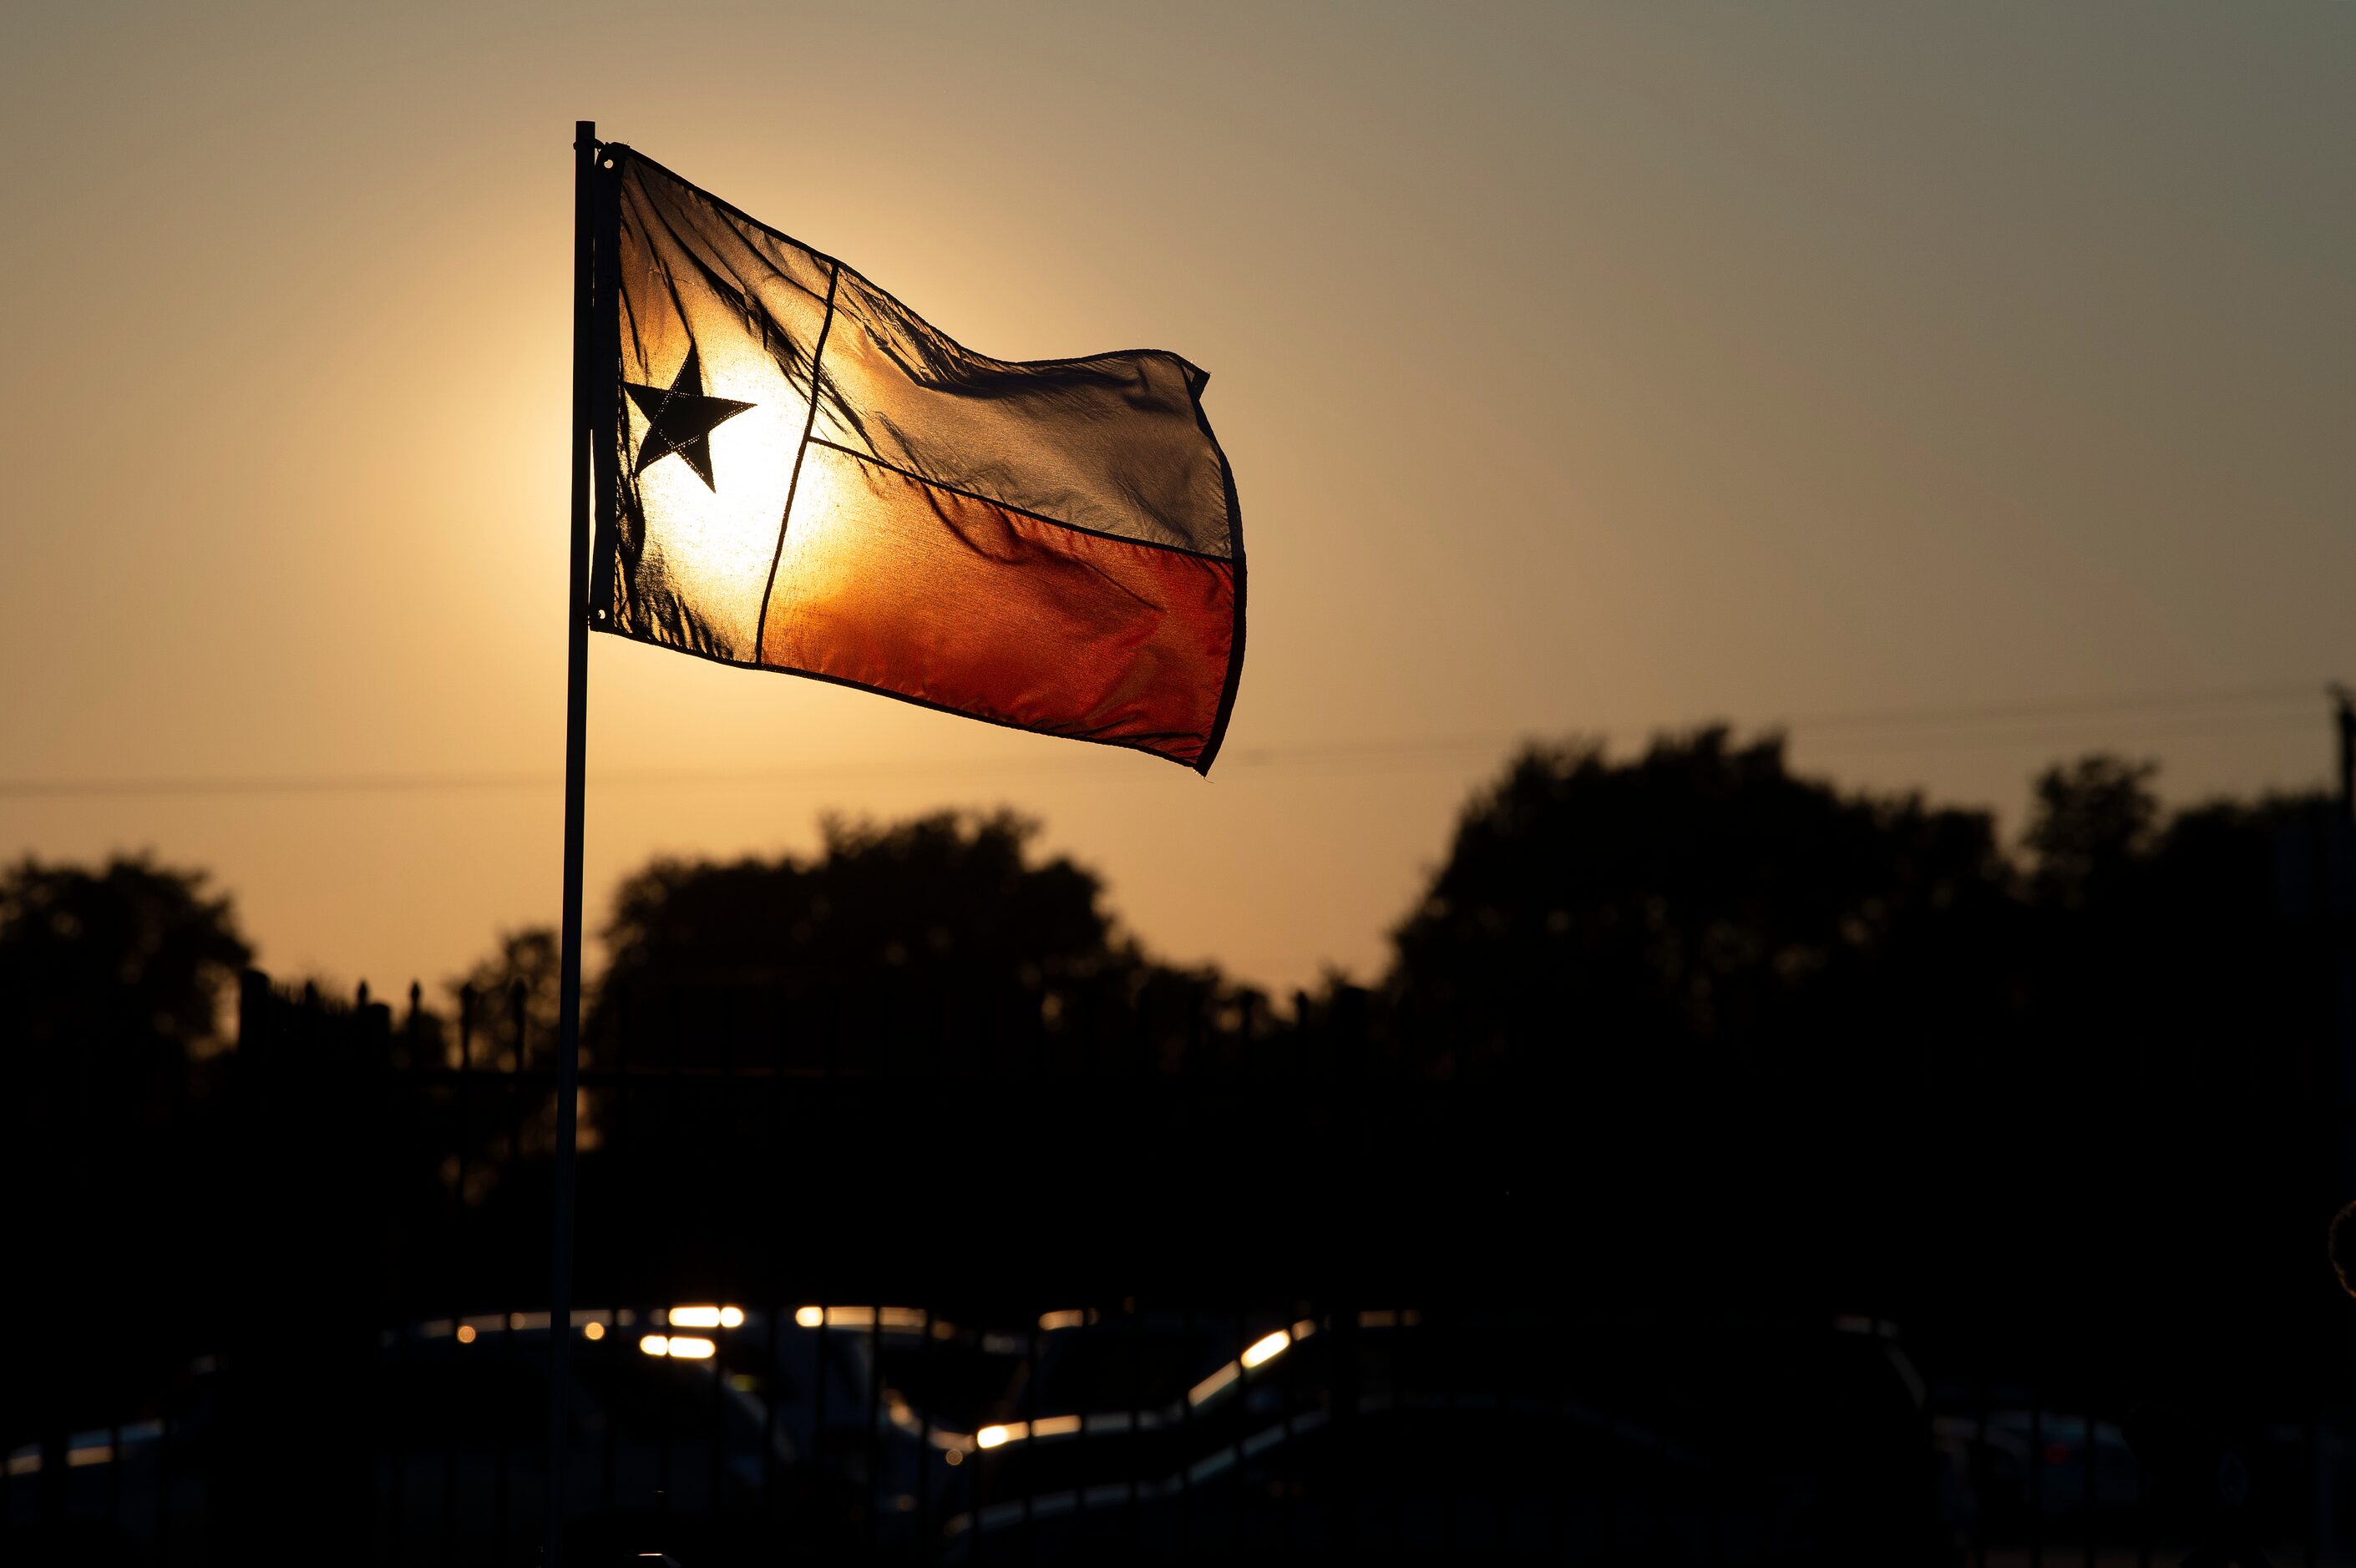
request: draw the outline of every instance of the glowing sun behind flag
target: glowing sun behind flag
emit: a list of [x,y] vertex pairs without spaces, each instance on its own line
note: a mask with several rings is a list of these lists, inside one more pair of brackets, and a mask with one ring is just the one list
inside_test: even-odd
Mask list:
[[597,628],[734,665],[812,676],[1015,728],[1136,748],[1207,773],[1232,710],[1243,649],[1244,563],[1232,476],[1200,407],[1205,373],[1173,354],[1141,350],[1039,363],[993,360],[958,346],[857,272],[752,219],[625,147],[606,144],[602,155],[614,214],[615,401],[591,614]]

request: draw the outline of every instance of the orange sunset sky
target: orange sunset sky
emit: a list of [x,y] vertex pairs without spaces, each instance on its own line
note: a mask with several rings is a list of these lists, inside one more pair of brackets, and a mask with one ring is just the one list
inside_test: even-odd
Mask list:
[[[811,847],[818,817],[1011,803],[1108,880],[1112,905],[1153,950],[1289,988],[1334,964],[1369,974],[1465,796],[1517,736],[1586,731],[1630,747],[1663,725],[1788,722],[1802,766],[2018,815],[2034,766],[2098,744],[2161,758],[2171,798],[2325,781],[2324,682],[2356,673],[2346,599],[2356,576],[2356,9],[2336,5],[17,5],[0,10],[0,417],[9,436],[0,622],[0,854],[80,858],[135,847],[216,872],[273,971],[434,985],[511,924],[554,920],[558,894],[572,123],[581,117],[873,278],[968,346],[1011,358],[1166,347],[1210,369],[1206,406],[1235,465],[1250,555],[1250,652],[1227,752],[1212,776],[598,637],[593,642],[588,868],[593,927],[615,880],[658,851],[727,855]],[[187,784],[392,777],[468,787],[191,789]]]

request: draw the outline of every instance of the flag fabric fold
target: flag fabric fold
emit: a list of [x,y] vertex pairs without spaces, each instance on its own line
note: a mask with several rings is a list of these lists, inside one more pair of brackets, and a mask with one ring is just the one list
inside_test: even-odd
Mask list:
[[1139,749],[1207,773],[1234,704],[1243,652],[1244,558],[1231,473],[1200,406],[1206,374],[1177,355],[1147,349],[1034,363],[995,360],[963,348],[853,270],[770,229],[617,144],[605,149],[616,239],[609,272],[617,357],[607,506],[591,612],[593,627],[729,663],[830,679],[1006,726]]

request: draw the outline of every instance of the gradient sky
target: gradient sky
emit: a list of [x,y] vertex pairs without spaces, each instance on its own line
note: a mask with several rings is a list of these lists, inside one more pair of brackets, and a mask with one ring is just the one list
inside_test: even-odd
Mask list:
[[[588,870],[594,905],[648,855],[808,848],[822,810],[893,816],[936,805],[1014,804],[1108,880],[1113,905],[1154,949],[1290,987],[1333,964],[1370,971],[1465,796],[1516,735],[1788,720],[1804,766],[2016,814],[2040,761],[2104,743],[2161,758],[2174,796],[2321,783],[2329,762],[2321,684],[2356,672],[2345,601],[2356,567],[2356,7],[2318,5],[16,5],[0,10],[0,410],[9,453],[0,610],[0,781],[529,774],[503,789],[0,797],[0,853],[82,858],[137,846],[216,871],[275,970],[435,983],[510,925],[555,917],[559,845],[572,122],[580,117],[865,272],[974,348],[1023,359],[1161,346],[1212,371],[1205,405],[1235,464],[1250,550],[1250,653],[1226,755],[1207,783],[1155,760],[1008,732],[825,686],[594,639]],[[2217,691],[2225,703],[1858,728],[1826,717]]]

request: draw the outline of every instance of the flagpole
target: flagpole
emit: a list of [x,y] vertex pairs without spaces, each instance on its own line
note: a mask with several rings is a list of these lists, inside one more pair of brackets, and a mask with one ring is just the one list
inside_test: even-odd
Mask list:
[[550,1398],[544,1565],[560,1568],[563,1559],[574,1215],[583,930],[583,863],[588,632],[586,602],[592,544],[592,441],[596,416],[593,301],[595,164],[598,153],[594,122],[575,123],[575,182],[572,417],[568,428],[571,456],[569,568],[566,591],[567,667],[563,856],[550,1323]]

